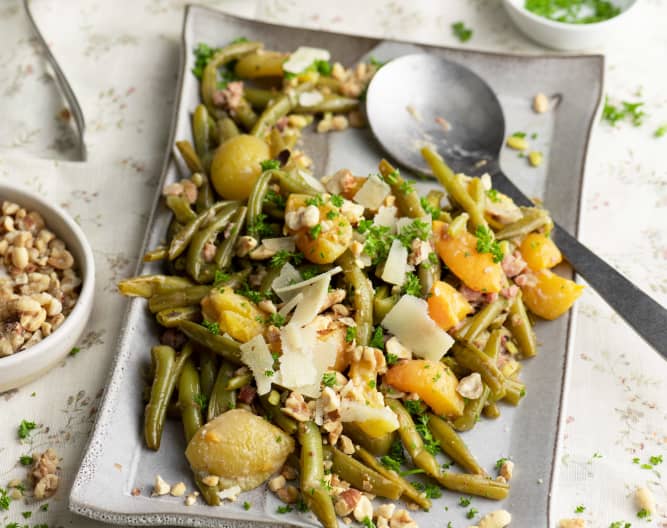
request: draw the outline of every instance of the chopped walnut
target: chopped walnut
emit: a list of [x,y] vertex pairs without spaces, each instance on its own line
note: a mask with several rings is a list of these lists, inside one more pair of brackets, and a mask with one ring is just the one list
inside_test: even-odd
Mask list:
[[472,400],[478,399],[482,394],[484,389],[480,373],[474,372],[473,373],[461,379],[456,387],[456,391],[463,397]]
[[157,496],[167,495],[171,491],[171,487],[160,475],[156,475],[154,485],[154,489],[152,495]]
[[392,516],[390,520],[390,528],[418,528],[416,523],[411,517],[408,511],[404,509],[398,509]]
[[311,419],[312,414],[302,395],[297,392],[291,392],[285,403],[285,407],[282,409],[284,413],[299,421],[305,422]]
[[586,520],[579,518],[570,518],[568,519],[562,519],[559,521],[558,528],[586,528]]
[[351,439],[347,436],[343,434],[339,439],[340,449],[346,454],[351,455],[355,453],[355,448],[353,443]]
[[500,468],[499,473],[500,477],[504,478],[506,482],[510,481],[513,475],[514,466],[514,462],[509,460],[505,460],[502,464]]
[[48,448],[45,452],[36,457],[33,454],[33,465],[30,471],[30,477],[34,487],[34,495],[36,499],[41,500],[52,496],[57,490],[59,482],[59,478],[57,474],[58,466],[58,457],[56,453],[52,448]]
[[352,513],[361,499],[363,495],[358,489],[350,488],[341,493],[336,501],[334,506],[337,514],[342,517],[346,516]]

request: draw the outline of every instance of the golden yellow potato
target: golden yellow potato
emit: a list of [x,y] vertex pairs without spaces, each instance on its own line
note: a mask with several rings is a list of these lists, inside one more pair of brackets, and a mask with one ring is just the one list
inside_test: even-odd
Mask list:
[[220,477],[220,484],[223,489],[237,485],[244,491],[257,487],[283,466],[289,454],[294,451],[295,446],[293,438],[266,420],[244,409],[234,409],[224,413],[200,428],[195,434],[188,445],[185,454],[194,472],[203,475],[216,475]]
[[536,271],[542,269],[551,268],[558,264],[562,261],[562,254],[552,239],[542,234],[535,233],[531,233],[524,238],[520,246],[520,253],[530,269]]
[[224,288],[220,291],[213,289],[201,302],[202,312],[206,320],[212,322],[217,322],[221,333],[227,333],[237,340],[244,343],[263,332],[264,328],[262,322],[264,314],[249,299],[236,293],[230,288]]
[[520,286],[525,304],[530,311],[543,318],[549,320],[556,319],[568,310],[583,291],[584,286],[559,276],[547,269],[543,269],[533,273],[526,273],[527,280]]
[[269,146],[262,140],[254,136],[246,135],[239,135],[229,139],[216,149],[210,169],[212,183],[217,193],[225,199],[234,200],[242,200],[247,199],[257,179],[261,173],[260,163],[270,158]]

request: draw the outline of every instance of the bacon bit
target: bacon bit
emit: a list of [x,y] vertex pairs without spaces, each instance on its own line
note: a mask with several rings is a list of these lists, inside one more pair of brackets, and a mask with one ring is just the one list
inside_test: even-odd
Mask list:
[[519,251],[516,251],[512,254],[506,254],[503,259],[501,266],[506,275],[511,278],[516,276],[523,272],[526,268],[527,264]]
[[236,110],[242,101],[244,85],[242,81],[235,81],[233,82],[229,82],[224,90],[219,90],[213,93],[213,103],[217,106],[225,107],[232,112]]
[[500,293],[501,295],[507,299],[512,299],[516,297],[519,291],[519,288],[515,285],[514,284],[510,286],[502,289]]
[[242,387],[239,391],[238,399],[242,402],[247,404],[251,404],[256,394],[256,389],[249,385]]
[[481,292],[472,289],[463,284],[462,284],[459,290],[466,300],[473,303],[480,303],[484,301],[484,294]]
[[136,487],[132,489],[131,494],[131,495],[136,497],[137,496],[141,495],[141,490],[138,488]]
[[202,251],[202,256],[205,262],[211,262],[213,259],[215,255],[216,251],[216,247],[213,243],[209,242],[207,242],[204,246],[203,250]]
[[448,132],[451,128],[451,124],[445,119],[442,117],[438,116],[435,118],[435,122],[446,132]]
[[289,120],[287,116],[283,116],[276,121],[275,126],[275,127],[278,131],[283,132],[286,127],[288,126],[289,122]]

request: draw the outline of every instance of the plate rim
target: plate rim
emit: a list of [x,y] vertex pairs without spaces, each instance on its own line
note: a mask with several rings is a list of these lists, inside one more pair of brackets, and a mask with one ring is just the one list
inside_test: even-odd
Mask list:
[[[249,528],[258,523],[275,525],[274,521],[261,519],[250,521],[182,513],[119,513],[89,504],[79,498],[80,490],[99,469],[95,462],[95,448],[100,449],[104,443],[104,437],[100,437],[103,422],[110,417],[125,369],[121,360],[126,358],[121,353],[128,338],[127,332],[133,311],[140,309],[140,298],[129,299],[123,313],[118,337],[114,346],[115,355],[105,385],[98,414],[83,451],[83,456],[68,497],[68,504],[70,511],[99,521],[132,525],[153,525],[161,521],[180,526],[223,526],[231,521],[234,528]],[[376,43],[389,42],[422,46],[431,49],[449,50],[493,59],[531,61],[543,60],[556,61],[564,60],[569,61],[578,60],[591,62],[598,70],[596,78],[599,82],[599,88],[595,98],[595,106],[586,128],[583,148],[581,154],[577,194],[578,198],[573,231],[577,237],[581,222],[582,198],[585,185],[585,170],[592,132],[604,93],[605,75],[605,56],[599,53],[510,53],[435,45],[416,40],[407,40],[369,36],[364,34],[308,28],[308,30],[331,35],[341,35],[368,39]],[[195,11],[203,11],[220,18],[235,21],[249,22],[267,27],[286,28],[298,28],[295,24],[280,24],[232,14],[203,5],[188,3],[184,7],[179,50],[179,66],[175,104],[172,111],[168,141],[156,189],[161,189],[173,161],[173,148],[179,116],[184,102],[182,98],[186,73],[185,66],[187,61],[186,34],[189,20]],[[551,524],[552,506],[552,494],[557,483],[556,460],[563,443],[561,431],[566,418],[563,412],[565,406],[570,379],[575,326],[577,313],[576,309],[569,313],[566,332],[565,351],[562,366],[563,377],[557,409],[556,438],[552,452],[552,461],[549,479],[546,518]],[[156,192],[152,202],[139,254],[145,252],[151,236],[151,228],[159,211],[160,193]],[[141,269],[144,263],[140,257],[134,269],[135,276]],[[88,466],[92,471],[89,479],[85,474]]]

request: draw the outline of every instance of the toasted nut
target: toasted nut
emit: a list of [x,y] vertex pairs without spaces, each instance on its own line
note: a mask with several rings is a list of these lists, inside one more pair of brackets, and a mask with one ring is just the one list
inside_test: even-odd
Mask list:
[[195,504],[197,497],[198,496],[193,493],[186,496],[184,503],[187,506],[191,506]]
[[286,486],[286,480],[284,476],[280,475],[279,475],[269,480],[268,485],[269,489],[273,492],[277,492],[280,489]]
[[505,460],[502,464],[499,471],[500,476],[504,478],[508,483],[511,479],[513,474],[514,467],[514,463],[509,460]]
[[298,499],[299,495],[299,491],[294,485],[288,485],[275,492],[279,499],[285,503],[290,504],[295,503]]
[[343,434],[339,437],[340,448],[344,453],[350,455],[355,453],[355,448],[353,443],[350,438]]
[[208,486],[217,486],[219,482],[219,477],[215,475],[208,475],[202,479],[202,483]]
[[342,492],[335,503],[334,507],[337,515],[343,517],[352,513],[363,495],[360,491],[353,488],[351,488]]
[[277,311],[275,304],[270,300],[266,299],[259,302],[258,305],[259,308],[266,313],[271,314],[275,314]]
[[404,509],[398,509],[392,516],[390,522],[390,528],[417,528],[417,524],[411,517],[408,511]]
[[478,524],[479,528],[504,528],[511,523],[511,515],[505,510],[497,510],[487,514],[482,518]]
[[586,520],[579,518],[571,518],[569,519],[562,519],[559,521],[558,528],[586,528]]
[[241,236],[238,240],[236,247],[236,252],[237,256],[242,257],[246,256],[249,252],[257,247],[258,241],[254,237],[248,236]]
[[156,475],[155,479],[154,486],[153,496],[159,496],[166,495],[170,492],[171,488],[170,486],[160,475]]
[[412,359],[412,353],[409,349],[402,345],[398,339],[393,335],[385,344],[386,352],[389,354],[393,354],[398,359]]
[[537,113],[546,113],[549,109],[549,101],[546,95],[542,93],[535,94],[533,101],[533,106],[532,104],[533,110]]
[[635,501],[639,509],[647,511],[650,514],[656,514],[656,503],[654,497],[652,493],[648,488],[644,487],[638,487],[635,492]]
[[178,483],[171,487],[170,493],[172,496],[179,497],[184,495],[186,490],[186,485],[182,482],[178,482]]
[[29,262],[29,258],[28,251],[25,247],[14,247],[12,251],[12,264],[20,270],[22,270],[27,266]]
[[458,384],[456,390],[459,394],[465,398],[473,400],[479,398],[483,392],[483,385],[481,377],[479,373],[475,372],[461,379]]
[[358,522],[362,522],[365,518],[371,519],[373,514],[373,507],[371,502],[366,495],[361,495],[353,511],[353,516]]
[[387,503],[389,504],[384,504],[377,507],[374,512],[374,516],[378,518],[383,518],[390,519],[393,515],[396,509],[396,505],[392,503]]

